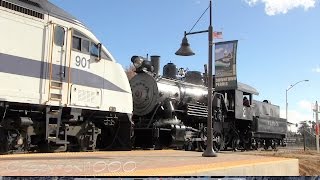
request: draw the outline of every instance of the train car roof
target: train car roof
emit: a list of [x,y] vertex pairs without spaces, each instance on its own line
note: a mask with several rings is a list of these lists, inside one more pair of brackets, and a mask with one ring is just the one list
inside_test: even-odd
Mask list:
[[36,10],[54,17],[56,17],[63,20],[85,27],[85,25],[70,14],[57,6],[51,3],[50,1],[46,0],[4,0],[6,1],[11,2],[15,4],[20,5],[29,9]]
[[[50,16],[55,17],[64,21],[75,24],[89,30],[83,23],[78,20],[73,16],[59,7],[55,5],[48,0],[0,0],[0,2],[8,2],[21,7],[29,9],[35,11],[39,13],[46,14]],[[107,54],[110,58],[111,61],[116,62],[114,58],[106,48],[105,46],[102,46],[103,49]]]
[[238,82],[238,87],[237,89],[243,92],[250,93],[250,94],[259,95],[259,93],[256,89],[249,85],[241,83],[242,82]]

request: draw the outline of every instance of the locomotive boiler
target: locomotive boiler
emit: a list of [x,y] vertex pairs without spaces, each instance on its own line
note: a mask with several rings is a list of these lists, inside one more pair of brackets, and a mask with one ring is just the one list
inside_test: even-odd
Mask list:
[[[151,56],[151,61],[138,56],[133,56],[131,60],[136,68],[137,75],[130,80],[133,98],[133,119],[135,123],[133,143],[135,147],[148,148],[153,147],[157,149],[174,147],[175,148],[183,148],[187,150],[197,150],[202,151],[206,148],[207,134],[207,98],[208,92],[206,82],[206,73],[191,71],[185,73],[179,72],[173,63],[169,63],[163,67],[163,76],[159,75],[160,56]],[[246,84],[238,83],[238,87],[234,89],[219,92],[213,91],[213,139],[214,149],[218,151],[224,149],[256,149],[260,147],[269,148],[270,146],[274,148],[278,145],[282,144],[286,129],[286,121],[279,117],[279,107],[266,102],[253,101],[252,95],[259,94],[254,88]],[[243,102],[243,97],[247,98],[247,103]]]

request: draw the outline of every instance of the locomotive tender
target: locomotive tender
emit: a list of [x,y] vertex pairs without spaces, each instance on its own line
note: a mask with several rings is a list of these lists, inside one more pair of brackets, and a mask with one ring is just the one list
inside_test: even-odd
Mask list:
[[[207,96],[208,92],[205,80],[200,72],[190,71],[180,78],[177,77],[177,67],[172,63],[167,64],[163,70],[163,76],[159,75],[160,56],[151,56],[151,61],[138,56],[133,56],[131,60],[136,68],[136,74],[130,81],[133,98],[133,118],[135,125],[133,138],[135,147],[150,148],[154,147],[157,149],[172,147],[203,151],[206,147],[207,136]],[[279,145],[284,145],[283,138],[284,140],[287,128],[285,119],[280,118],[279,113],[279,106],[273,105],[267,101],[261,102],[253,100],[253,95],[258,95],[257,90],[247,84],[238,83],[237,88],[221,91],[213,91],[213,128],[213,142],[215,150],[238,149],[246,150],[255,149],[262,147],[266,149],[270,147],[274,149]]]
[[130,139],[132,135],[132,96],[130,86],[122,66],[118,64],[110,53],[88,29],[85,25],[69,14],[46,0],[0,0],[0,80],[1,84],[0,91],[0,153],[9,153],[29,151],[92,151],[98,149],[131,149]]

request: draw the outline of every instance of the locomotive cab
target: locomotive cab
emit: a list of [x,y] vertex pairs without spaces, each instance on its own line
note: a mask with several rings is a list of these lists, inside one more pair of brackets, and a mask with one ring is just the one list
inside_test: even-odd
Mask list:
[[253,109],[252,111],[253,105],[253,95],[259,95],[258,91],[254,88],[248,85],[241,83],[238,82],[238,87],[234,89],[222,91],[219,91],[219,93],[223,94],[225,98],[224,97],[224,102],[228,110],[227,113],[227,119],[232,119],[237,118],[235,119],[249,120],[253,120]]

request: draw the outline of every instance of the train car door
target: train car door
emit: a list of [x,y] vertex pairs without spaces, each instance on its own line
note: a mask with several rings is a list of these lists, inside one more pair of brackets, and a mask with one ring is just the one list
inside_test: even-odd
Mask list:
[[66,76],[67,69],[66,64],[67,49],[67,45],[68,29],[65,27],[61,26],[57,24],[52,24],[52,30],[51,55],[49,65],[49,102],[53,101],[63,103],[63,83],[67,79]]

